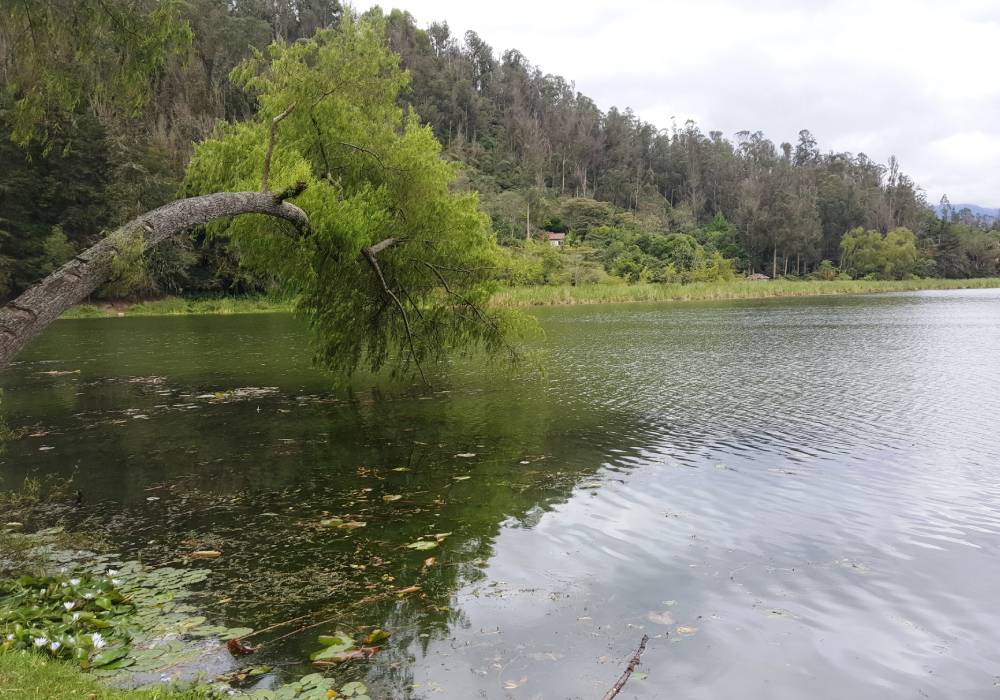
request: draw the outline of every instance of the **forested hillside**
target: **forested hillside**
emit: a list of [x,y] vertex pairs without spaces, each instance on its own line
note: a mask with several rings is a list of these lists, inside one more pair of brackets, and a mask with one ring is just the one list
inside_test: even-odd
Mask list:
[[[939,218],[895,159],[881,165],[863,154],[826,152],[807,129],[788,142],[775,143],[758,131],[726,135],[691,123],[650,125],[625,108],[603,111],[566,78],[547,74],[514,48],[497,52],[475,31],[456,37],[444,21],[421,28],[411,15],[395,10],[385,15],[386,39],[412,77],[403,99],[434,129],[448,157],[466,164],[459,186],[478,191],[498,237],[511,250],[511,284],[709,280],[747,273],[894,278],[922,275],[953,277],[994,275],[1000,272],[1000,237],[996,222],[947,209]],[[291,42],[338,23],[343,8],[329,0],[194,0],[184,3],[66,0],[54,3],[1,1],[0,72],[6,88],[0,100],[0,295],[11,297],[100,236],[102,230],[175,197],[195,143],[207,139],[221,120],[241,120],[255,112],[254,99],[228,76],[239,62],[274,41]],[[146,93],[131,109],[113,109],[111,96],[76,95],[40,133],[27,134],[21,129],[26,106],[46,110],[19,87],[33,68],[15,60],[20,45],[55,12],[78,12],[94,25],[94,41],[100,41],[100,26],[136,22],[136,6],[150,13],[170,6],[188,22],[191,40],[153,68],[154,80],[121,88]],[[171,292],[242,292],[267,288],[270,281],[239,267],[239,250],[222,236],[207,241],[197,232],[188,244],[157,251],[141,277],[107,294],[153,295]],[[68,85],[83,47],[62,47]],[[567,244],[558,250],[540,241],[546,231],[567,234]]]

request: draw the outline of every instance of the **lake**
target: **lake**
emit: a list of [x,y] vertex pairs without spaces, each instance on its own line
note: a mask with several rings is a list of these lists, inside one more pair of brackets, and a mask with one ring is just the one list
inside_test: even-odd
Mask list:
[[[9,444],[0,466],[5,485],[16,484],[28,474],[72,474],[85,497],[78,521],[107,529],[117,549],[152,563],[171,561],[195,549],[219,549],[224,555],[212,563],[210,619],[260,628],[312,612],[328,623],[268,644],[256,658],[291,676],[305,671],[318,634],[377,626],[393,632],[385,649],[370,661],[337,669],[342,679],[366,678],[374,697],[451,698],[598,698],[613,685],[645,632],[651,640],[621,698],[996,698],[1000,687],[1000,289],[728,303],[573,307],[540,311],[542,367],[504,376],[465,360],[437,372],[431,389],[367,376],[341,388],[312,366],[304,324],[285,314],[58,321],[1,379],[7,423],[35,435]],[[331,517],[360,525],[353,528],[325,526]]]

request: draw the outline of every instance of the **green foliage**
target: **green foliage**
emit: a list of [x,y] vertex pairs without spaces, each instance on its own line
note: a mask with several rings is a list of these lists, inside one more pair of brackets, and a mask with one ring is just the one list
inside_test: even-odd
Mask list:
[[842,259],[841,268],[854,278],[873,279],[906,279],[919,271],[920,257],[917,248],[915,235],[909,230],[905,228],[894,229],[884,236],[875,231],[856,228],[845,234],[841,242]]
[[189,44],[191,36],[188,24],[180,19],[183,5],[179,0],[57,0],[0,0],[1,45],[7,55],[6,94],[13,102],[11,139],[22,146],[37,140],[50,147],[65,115],[77,114],[82,106],[134,115],[146,104],[151,92],[151,76],[163,67],[168,57]]
[[[253,121],[223,125],[217,137],[198,145],[183,187],[188,194],[258,188],[272,119],[289,108],[295,108],[279,126],[269,183],[274,192],[300,181],[309,186],[296,201],[310,216],[311,231],[300,236],[262,217],[247,217],[210,229],[215,236],[224,233],[237,248],[241,263],[272,279],[284,291],[298,299],[298,308],[308,316],[318,341],[318,360],[345,375],[364,363],[377,370],[388,362],[401,371],[444,356],[449,351],[477,346],[493,353],[510,350],[506,338],[515,325],[513,316],[483,309],[492,292],[501,259],[486,217],[479,212],[476,195],[450,192],[456,169],[440,157],[441,148],[430,129],[397,103],[408,77],[382,42],[384,27],[378,18],[360,20],[346,12],[338,31],[320,30],[311,40],[288,45],[275,44],[234,69],[233,80],[256,94],[260,108]],[[398,241],[377,255],[378,269],[362,254],[363,249],[391,237]]]

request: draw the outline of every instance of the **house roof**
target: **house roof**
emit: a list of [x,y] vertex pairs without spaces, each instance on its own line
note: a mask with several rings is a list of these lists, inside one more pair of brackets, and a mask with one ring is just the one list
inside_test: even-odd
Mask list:
[[553,241],[560,241],[565,239],[566,235],[565,233],[546,232],[545,235],[546,240]]

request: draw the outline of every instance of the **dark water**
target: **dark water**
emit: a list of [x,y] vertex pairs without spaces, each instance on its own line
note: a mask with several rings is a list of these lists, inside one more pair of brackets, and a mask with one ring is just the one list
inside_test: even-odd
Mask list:
[[[2,379],[7,422],[36,434],[9,445],[0,472],[9,484],[29,473],[75,473],[90,514],[112,524],[119,544],[156,562],[204,547],[220,549],[211,586],[231,599],[211,611],[222,623],[260,627],[314,610],[337,620],[267,647],[261,654],[289,672],[300,671],[320,632],[377,625],[393,631],[392,641],[371,663],[338,670],[343,678],[366,676],[377,697],[598,698],[612,685],[645,631],[651,638],[641,666],[649,677],[630,681],[622,698],[999,698],[1000,679],[1000,291],[985,290],[729,304],[571,308],[542,312],[546,373],[501,378],[465,363],[449,369],[432,390],[362,379],[348,392],[310,368],[306,336],[297,321],[284,315],[61,321]],[[317,528],[324,513],[367,524],[350,531]],[[405,545],[438,533],[451,533],[432,551],[415,551]],[[399,598],[390,592],[414,585],[421,590]]]

